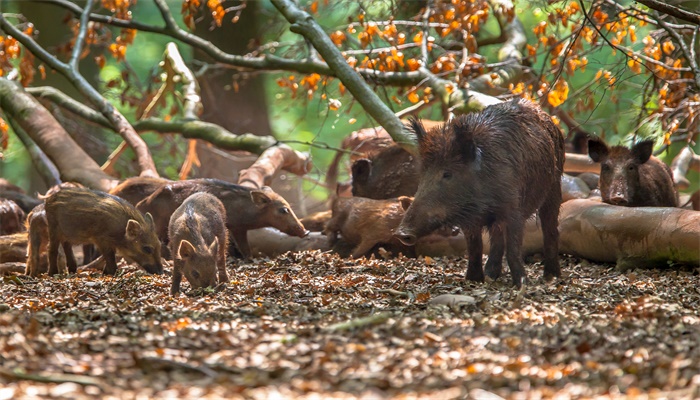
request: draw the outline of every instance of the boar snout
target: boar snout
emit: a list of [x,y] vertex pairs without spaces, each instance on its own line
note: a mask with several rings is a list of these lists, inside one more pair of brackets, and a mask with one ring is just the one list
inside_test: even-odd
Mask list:
[[143,269],[150,274],[157,275],[163,275],[164,273],[163,266],[160,264],[149,264],[147,265],[142,265]]
[[415,234],[414,233],[404,229],[399,228],[394,232],[393,236],[403,243],[405,245],[412,246],[416,244],[417,238]]
[[629,202],[625,196],[619,193],[616,193],[611,196],[609,200],[611,204],[621,206],[627,206]]

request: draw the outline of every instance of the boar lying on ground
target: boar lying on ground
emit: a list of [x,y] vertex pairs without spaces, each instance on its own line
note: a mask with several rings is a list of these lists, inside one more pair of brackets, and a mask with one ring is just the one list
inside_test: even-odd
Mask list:
[[65,252],[68,271],[75,274],[77,267],[71,244],[93,243],[105,258],[104,275],[114,275],[117,269],[116,260],[116,252],[128,260],[136,263],[146,271],[153,274],[163,274],[160,255],[160,243],[155,232],[155,227],[151,214],[146,214],[145,219],[131,204],[124,200],[106,193],[82,188],[63,188],[45,199],[45,213],[48,226],[49,246],[49,276],[58,273],[58,249],[60,244]]
[[608,147],[602,139],[590,139],[588,145],[589,155],[593,161],[601,163],[601,169],[599,183],[601,195],[604,202],[615,205],[635,207],[644,206],[673,207],[678,206],[678,196],[674,185],[672,172],[668,166],[657,158],[652,156],[654,142],[650,140],[639,142],[630,149],[623,146]]
[[170,217],[177,208],[191,195],[198,192],[210,193],[219,199],[225,206],[227,218],[226,225],[230,232],[230,236],[244,257],[249,257],[251,253],[247,238],[248,230],[266,227],[274,227],[287,234],[294,236],[303,237],[307,232],[284,198],[267,187],[260,189],[254,189],[214,179],[194,179],[166,184],[138,204],[137,208],[143,212],[149,212],[153,215],[158,235],[163,241],[167,241],[167,230]]
[[564,161],[564,138],[549,116],[531,102],[521,99],[490,106],[481,112],[460,116],[441,127],[426,131],[419,121],[412,120],[412,128],[418,139],[419,154],[422,164],[420,182],[414,199],[395,235],[407,245],[414,245],[417,239],[444,225],[459,225],[467,238],[469,261],[466,278],[473,281],[485,281],[482,265],[482,229],[485,225],[490,232],[491,246],[485,274],[495,280],[501,275],[504,249],[514,284],[518,286],[526,279],[521,252],[524,225],[529,216],[538,210],[544,237],[544,278],[551,279],[561,275],[558,259],[558,239],[557,220],[562,197],[560,184]]
[[324,231],[328,238],[330,247],[337,243],[339,233],[347,244],[354,246],[351,255],[354,259],[366,255],[377,244],[400,246],[391,250],[405,254],[410,254],[414,253],[410,247],[401,246],[400,242],[393,237],[393,231],[400,223],[406,210],[413,199],[409,197],[403,196],[397,199],[377,200],[358,197],[341,197],[334,200],[332,207],[332,217],[328,222]]
[[0,235],[7,235],[22,231],[24,226],[25,213],[14,201],[0,198]]
[[175,296],[179,291],[183,274],[193,288],[203,288],[217,286],[217,272],[219,285],[228,282],[226,268],[227,233],[226,226],[226,211],[220,200],[208,193],[196,193],[186,199],[171,216],[169,224],[169,236],[171,253],[174,261],[171,294]]

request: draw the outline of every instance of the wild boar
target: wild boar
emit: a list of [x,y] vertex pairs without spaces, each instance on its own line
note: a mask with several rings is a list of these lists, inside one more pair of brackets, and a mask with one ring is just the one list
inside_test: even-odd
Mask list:
[[491,246],[485,274],[496,280],[501,274],[504,249],[514,284],[519,287],[526,278],[521,252],[525,221],[538,210],[544,237],[544,277],[549,280],[561,275],[558,259],[558,237],[557,220],[562,197],[560,184],[564,160],[564,138],[549,116],[533,103],[520,99],[489,106],[481,112],[459,116],[441,127],[426,131],[419,121],[413,120],[410,126],[417,136],[420,159],[422,163],[420,182],[414,200],[395,234],[404,244],[413,245],[417,239],[442,226],[459,225],[466,236],[469,259],[466,279],[481,282],[485,279],[482,263],[482,227],[488,227]]
[[25,213],[14,201],[0,198],[0,235],[7,235],[22,231],[24,226]]
[[400,251],[406,254],[413,253],[412,248],[401,246],[401,242],[393,237],[393,231],[401,222],[405,213],[405,209],[409,207],[413,199],[409,197],[403,196],[397,199],[379,200],[357,197],[342,197],[334,199],[332,207],[332,217],[326,225],[324,231],[329,241],[329,246],[334,246],[337,241],[339,232],[345,242],[353,247],[351,255],[354,259],[366,255],[377,244],[400,246],[395,252]]
[[126,179],[109,191],[110,194],[122,198],[135,206],[142,200],[149,196],[162,186],[172,181],[160,178],[142,177],[132,177]]
[[226,226],[226,211],[220,200],[208,193],[195,193],[186,199],[171,216],[169,224],[169,235],[170,251],[173,256],[174,264],[171,291],[171,295],[179,293],[182,276],[186,277],[191,287],[196,288],[214,287],[217,283],[217,272],[219,285],[228,282],[226,268],[227,233]]
[[636,144],[630,149],[623,146],[616,146],[610,147],[601,139],[591,139],[588,143],[588,154],[592,160],[601,164],[599,186],[603,202],[615,205],[634,207],[648,206],[663,207],[678,207],[678,195],[675,188],[671,168],[657,158],[652,156],[654,141],[649,139]]
[[49,246],[49,276],[58,273],[57,257],[59,245],[63,247],[66,257],[67,268],[70,273],[76,273],[77,267],[71,244],[93,243],[99,250],[105,259],[104,275],[114,275],[117,269],[116,260],[116,252],[129,261],[136,263],[146,271],[153,274],[163,274],[160,253],[160,243],[155,232],[155,227],[151,214],[142,215],[128,202],[120,198],[103,192],[82,188],[63,188],[45,199],[45,212],[48,225]]
[[[25,223],[28,234],[27,257],[25,274],[30,276],[37,277],[43,273],[48,272],[48,262],[47,251],[49,239],[48,230],[48,223],[46,219],[45,204],[42,202],[33,209],[27,216]],[[69,188],[82,187],[82,185],[72,182],[64,182],[51,188],[43,195],[38,196],[44,199],[64,188]],[[86,247],[92,245],[84,245],[84,252]],[[60,258],[64,259],[63,254]]]
[[402,196],[413,196],[417,190],[419,178],[418,171],[418,164],[412,155],[395,143],[372,153],[368,158],[359,159],[354,161],[351,168],[352,176],[352,192],[353,196],[377,199],[387,199]]
[[294,236],[303,237],[308,233],[298,219],[285,199],[268,187],[260,189],[254,189],[214,179],[193,179],[166,184],[138,204],[137,208],[143,212],[150,212],[154,217],[157,232],[162,241],[167,242],[167,230],[170,217],[186,198],[197,192],[207,192],[217,197],[223,203],[226,210],[227,220],[226,225],[230,233],[230,237],[244,257],[249,257],[251,253],[247,238],[248,230],[266,227],[274,227],[285,233]]

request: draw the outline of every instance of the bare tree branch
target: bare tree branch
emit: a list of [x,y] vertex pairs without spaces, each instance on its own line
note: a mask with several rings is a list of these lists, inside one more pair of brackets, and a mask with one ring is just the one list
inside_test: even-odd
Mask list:
[[0,28],[17,40],[33,54],[43,62],[63,75],[85,96],[98,108],[100,112],[110,123],[114,130],[119,133],[134,151],[142,176],[159,177],[146,143],[142,139],[129,124],[125,117],[94,88],[85,79],[78,71],[67,64],[60,61],[40,46],[30,37],[22,32],[6,20],[4,14],[0,14]]
[[637,2],[645,5],[650,8],[655,10],[695,24],[700,26],[700,14],[694,13],[675,6],[669,4],[665,1],[651,0],[636,0]]
[[410,152],[417,152],[414,138],[404,130],[403,124],[370,88],[347,62],[325,32],[309,14],[299,8],[291,0],[272,0],[273,4],[278,10],[291,24],[290,30],[303,36],[312,43],[314,47],[324,59],[328,65],[336,74],[343,84],[370,115],[378,121],[389,133],[393,140]]
[[64,181],[75,181],[90,187],[106,191],[116,184],[116,179],[104,173],[93,159],[78,146],[61,126],[46,109],[31,96],[24,91],[19,84],[0,77],[0,108],[22,128],[41,148],[59,170]]

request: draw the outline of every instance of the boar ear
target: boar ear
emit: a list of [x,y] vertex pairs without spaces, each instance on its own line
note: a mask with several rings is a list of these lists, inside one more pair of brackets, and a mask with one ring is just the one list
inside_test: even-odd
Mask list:
[[631,150],[632,155],[635,161],[639,164],[643,164],[648,161],[652,154],[654,145],[654,140],[645,140],[634,145]]
[[590,158],[595,162],[601,162],[607,158],[609,152],[609,148],[603,140],[598,138],[593,138],[588,140],[588,153]]
[[372,163],[369,159],[363,158],[364,159],[359,159],[353,162],[351,169],[352,177],[353,181],[358,182],[363,181],[367,181],[371,172],[372,167]]
[[480,167],[481,159],[481,151],[476,145],[472,137],[463,131],[459,129],[454,129],[454,140],[460,155],[465,162],[470,163],[474,163],[478,169]]
[[215,254],[218,252],[218,248],[219,242],[218,237],[215,237],[214,240],[209,247],[209,250],[210,254]]
[[151,226],[155,226],[153,218],[150,212],[148,212],[144,215],[146,223]]
[[413,201],[413,199],[412,197],[404,196],[400,196],[398,199],[400,203],[403,210],[406,211],[411,205]]
[[176,256],[179,259],[185,259],[190,257],[195,254],[196,250],[192,244],[188,241],[186,240],[182,240],[179,245],[178,248]]
[[129,219],[127,223],[126,229],[126,233],[125,235],[128,240],[133,240],[137,238],[143,231],[143,228],[139,222],[133,219]]
[[407,130],[414,133],[419,143],[420,143],[427,134],[424,126],[419,118],[413,117],[409,117],[409,125],[405,126]]
[[272,199],[262,190],[253,190],[250,194],[253,202],[256,206],[260,208],[264,207],[272,202]]

